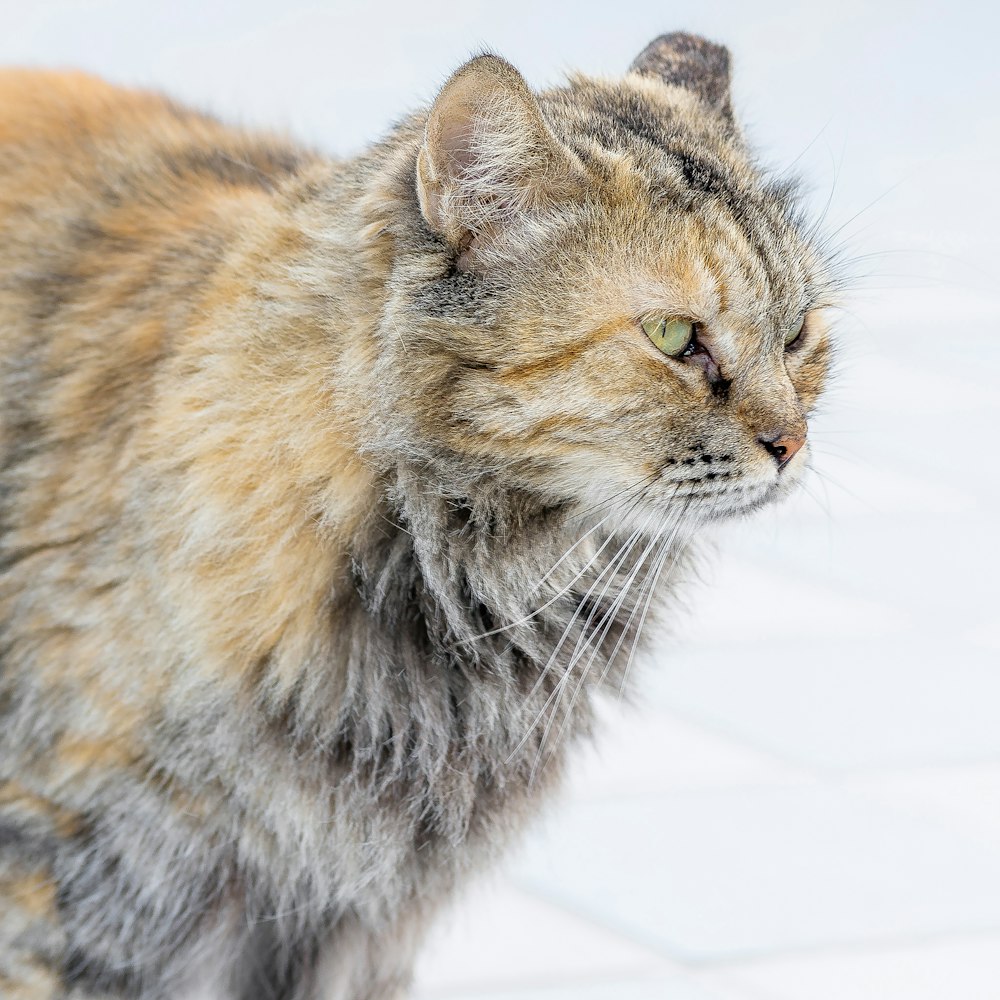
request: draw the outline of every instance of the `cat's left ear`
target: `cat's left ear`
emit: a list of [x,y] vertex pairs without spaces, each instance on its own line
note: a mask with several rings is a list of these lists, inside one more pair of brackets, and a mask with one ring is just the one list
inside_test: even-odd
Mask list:
[[522,215],[534,213],[555,199],[571,196],[579,182],[579,165],[551,133],[525,80],[513,66],[497,56],[483,55],[465,64],[446,82],[430,110],[416,167],[416,183],[421,211],[430,227],[460,251],[459,264],[467,267],[476,250],[496,237]]
[[657,78],[668,84],[689,91],[732,122],[730,58],[728,50],[701,37],[682,32],[675,32],[657,37],[640,53],[629,67],[629,71]]

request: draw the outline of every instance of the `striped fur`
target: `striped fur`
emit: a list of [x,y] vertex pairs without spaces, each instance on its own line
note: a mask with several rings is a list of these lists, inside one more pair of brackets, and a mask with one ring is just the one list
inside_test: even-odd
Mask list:
[[[833,288],[821,255],[785,189],[759,172],[731,115],[726,51],[687,35],[657,39],[621,80],[578,78],[536,96],[502,59],[482,55],[453,75],[435,103],[357,159],[338,163],[276,137],[245,134],[151,94],[123,92],[85,75],[7,72],[0,78],[0,994],[10,1000],[144,998],[391,1000],[405,995],[412,959],[431,916],[466,874],[496,857],[559,778],[567,749],[589,730],[593,693],[623,686],[645,618],[668,607],[705,521],[745,513],[789,491],[807,462],[806,448],[780,474],[759,439],[804,422],[822,390],[830,344],[822,314]],[[656,351],[636,322],[651,313],[692,316],[710,333],[718,377]],[[805,333],[786,353],[785,330],[805,314]]]

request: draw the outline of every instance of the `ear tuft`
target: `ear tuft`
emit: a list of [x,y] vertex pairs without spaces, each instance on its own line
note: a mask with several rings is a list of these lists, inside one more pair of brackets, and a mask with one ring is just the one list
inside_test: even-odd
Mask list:
[[633,62],[628,71],[658,78],[665,83],[688,90],[726,117],[732,119],[730,96],[730,56],[728,50],[701,37],[681,32],[676,32],[659,36],[645,48]]
[[431,228],[458,248],[466,249],[474,241],[481,242],[494,237],[521,215],[537,210],[544,202],[567,194],[575,168],[571,157],[551,133],[542,116],[536,100],[520,73],[502,58],[486,54],[469,61],[447,81],[432,106],[425,128],[424,140],[417,159],[416,181],[421,210]]

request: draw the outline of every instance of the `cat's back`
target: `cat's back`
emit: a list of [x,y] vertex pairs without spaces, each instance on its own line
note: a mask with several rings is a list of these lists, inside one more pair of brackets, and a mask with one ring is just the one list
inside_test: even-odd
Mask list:
[[40,151],[46,147],[53,153],[71,148],[85,138],[93,138],[121,128],[124,115],[139,117],[163,111],[169,103],[157,95],[114,86],[100,78],[80,71],[67,71],[0,67],[0,136],[6,168],[13,147],[33,147]]
[[15,336],[28,318],[37,333],[39,316],[48,321],[67,308],[86,306],[98,294],[104,314],[124,303],[111,294],[113,285],[124,295],[140,289],[147,300],[157,289],[172,295],[179,280],[206,273],[210,259],[231,242],[243,218],[314,157],[284,139],[231,128],[205,114],[185,108],[156,93],[119,87],[84,73],[9,69],[0,73],[0,340]]
[[[111,577],[146,544],[139,522],[151,509],[150,495],[168,498],[180,489],[153,489],[180,467],[206,469],[207,486],[250,474],[248,421],[263,408],[258,382],[272,363],[273,331],[264,331],[276,287],[287,307],[272,319],[280,333],[298,292],[284,277],[308,251],[296,212],[310,212],[309,186],[338,167],[279,136],[234,128],[154,93],[123,89],[85,74],[0,70],[0,627],[33,595],[44,604],[44,588],[36,586],[41,562],[59,563],[67,580],[102,558]],[[326,360],[309,357],[295,372],[312,371]],[[234,526],[254,517],[229,505]],[[257,448],[273,431],[273,421],[257,437]],[[308,344],[326,345],[321,331]]]
[[[271,191],[284,176],[310,157],[287,140],[233,128],[204,113],[185,107],[153,91],[120,87],[83,72],[0,68],[0,210],[6,214],[24,198],[67,202],[66,194],[55,185],[59,180],[80,182],[126,180],[128,174],[141,175],[150,198],[156,195],[156,182],[171,191],[194,184],[206,192],[245,185]],[[108,192],[90,189],[91,202]],[[129,192],[119,188],[118,204]]]
[[[88,413],[116,409],[119,425],[136,407],[159,360],[190,327],[190,319],[206,295],[239,294],[233,281],[224,289],[219,274],[226,256],[275,200],[277,192],[318,159],[283,138],[236,129],[155,93],[119,87],[84,73],[10,69],[0,71],[0,453],[8,451],[19,425],[29,425],[32,448],[51,430],[86,422]],[[39,412],[29,418],[23,411],[28,405]]]
[[[142,175],[148,201],[168,182],[165,169],[152,170],[155,159],[169,148],[220,142],[225,131],[207,117],[182,110],[157,94],[120,88],[83,72],[0,68],[0,224],[16,242],[0,249],[6,258],[33,244],[17,237],[34,221],[30,234],[41,248],[54,246],[61,232],[60,223],[112,207],[123,207],[130,193],[125,186],[129,174]],[[172,184],[182,179],[178,170]]]

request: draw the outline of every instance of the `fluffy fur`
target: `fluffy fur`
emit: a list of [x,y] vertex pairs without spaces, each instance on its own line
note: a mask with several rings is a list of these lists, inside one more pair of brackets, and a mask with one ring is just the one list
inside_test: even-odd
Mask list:
[[[826,372],[830,278],[788,192],[759,172],[731,115],[726,50],[687,35],[657,39],[618,81],[582,77],[535,96],[510,64],[487,54],[459,69],[433,103],[355,161],[335,162],[274,137],[244,134],[150,94],[125,92],[83,75],[10,72],[0,75],[0,987],[5,1000],[160,998],[389,1000],[405,995],[413,955],[431,915],[468,871],[493,859],[558,779],[566,750],[588,729],[593,692],[623,686],[647,610],[668,604],[701,524],[750,510],[788,491],[807,462],[807,447],[782,465],[780,441],[800,441]],[[697,320],[699,349],[683,359],[660,354],[639,325],[651,314]],[[786,350],[785,335],[805,317],[803,334]]]

